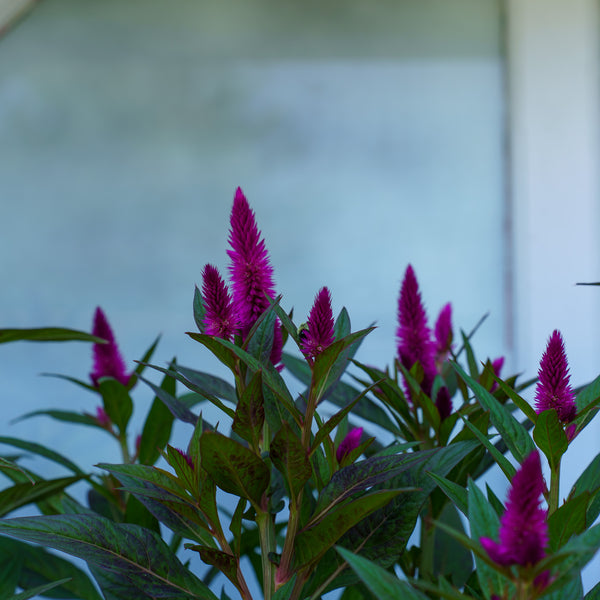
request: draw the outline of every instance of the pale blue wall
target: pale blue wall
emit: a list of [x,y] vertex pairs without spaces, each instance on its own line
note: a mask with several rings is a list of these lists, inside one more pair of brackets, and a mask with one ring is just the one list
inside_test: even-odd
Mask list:
[[[331,286],[335,311],[346,305],[357,329],[376,321],[379,327],[365,342],[359,358],[372,364],[389,365],[395,352],[396,304],[401,279],[408,261],[415,266],[431,319],[448,299],[454,301],[456,325],[469,330],[485,311],[492,314],[476,339],[482,357],[503,354],[503,102],[499,2],[478,0],[378,2],[239,2],[227,4],[185,1],[54,0],[43,4],[0,43],[0,275],[0,326],[63,325],[87,330],[97,303],[106,309],[127,360],[137,359],[159,331],[164,335],[154,360],[162,364],[176,354],[183,364],[211,370],[215,363],[183,334],[194,327],[191,310],[193,290],[205,261],[225,268],[228,217],[235,187],[241,184],[255,210],[269,248],[283,305],[303,320],[320,285]],[[80,457],[82,466],[112,458],[110,441],[101,435],[37,419],[9,427],[6,421],[37,407],[94,410],[94,398],[64,382],[39,378],[38,372],[50,371],[85,377],[90,367],[89,346],[21,344],[0,346],[0,402],[6,434],[33,439]],[[144,389],[137,396],[150,401]]]

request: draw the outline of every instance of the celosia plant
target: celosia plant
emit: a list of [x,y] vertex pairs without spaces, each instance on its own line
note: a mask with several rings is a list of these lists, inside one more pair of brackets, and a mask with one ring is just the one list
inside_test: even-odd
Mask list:
[[[359,345],[372,328],[353,332],[346,309],[334,317],[330,290],[322,286],[303,325],[294,324],[289,299],[276,297],[273,270],[254,212],[240,188],[236,189],[229,228],[229,284],[210,262],[200,271],[201,289],[195,288],[193,319],[199,331],[187,333],[231,373],[226,379],[172,361],[167,368],[150,364],[156,341],[133,369],[124,362],[104,313],[97,309],[91,334],[67,329],[0,330],[0,343],[21,340],[55,341],[82,340],[92,343],[90,381],[63,376],[97,399],[95,413],[55,409],[27,414],[105,430],[119,445],[122,461],[83,468],[57,451],[29,440],[1,437],[1,442],[57,462],[70,474],[49,480],[13,456],[0,461],[9,483],[0,499],[0,563],[0,590],[8,598],[46,597],[117,600],[148,598],[278,600],[429,598],[485,600],[583,598],[581,570],[600,547],[599,455],[584,468],[569,493],[560,495],[561,460],[573,440],[592,420],[600,403],[600,378],[575,393],[571,388],[562,336],[555,330],[541,359],[536,394],[525,391],[533,382],[500,377],[503,359],[477,361],[470,334],[454,335],[451,304],[445,304],[431,329],[413,266],[406,267],[398,301],[397,355],[387,367],[357,360]],[[139,380],[155,394],[140,434],[131,431],[132,391]],[[480,478],[494,466],[511,485],[505,508],[489,486],[484,494]],[[187,447],[175,447],[169,444],[174,420],[189,428]],[[207,422],[195,408],[210,403],[222,413],[218,422]],[[87,561],[89,572],[47,551],[49,547]],[[70,495],[71,484],[87,485],[85,501]],[[12,518],[9,513],[26,505],[40,514]],[[300,381],[301,394],[291,394],[290,378]],[[599,583],[584,598],[594,600],[600,593]],[[547,462],[548,488],[541,473]],[[162,376],[154,382],[147,372]]]

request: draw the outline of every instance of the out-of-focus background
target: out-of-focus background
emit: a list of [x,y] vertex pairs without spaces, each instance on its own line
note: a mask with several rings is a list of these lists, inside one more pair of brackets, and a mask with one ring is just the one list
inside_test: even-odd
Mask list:
[[[0,0],[0,32],[0,327],[66,326],[89,331],[95,306],[104,307],[127,361],[138,360],[159,332],[163,335],[154,360],[162,365],[176,355],[180,363],[208,371],[217,366],[184,332],[195,329],[191,300],[204,263],[211,262],[226,272],[228,219],[235,188],[240,184],[254,209],[269,250],[283,306],[303,321],[320,286],[331,287],[335,312],[346,306],[356,330],[377,321],[378,329],[365,340],[358,359],[381,367],[394,358],[397,299],[406,264],[414,265],[431,321],[446,301],[453,303],[455,327],[469,331],[485,312],[490,314],[473,339],[479,360],[506,356],[505,374],[519,372],[532,378],[552,329],[563,331],[574,384],[587,383],[600,372],[599,288],[574,286],[576,282],[600,281],[599,214],[599,134],[600,7],[598,0],[443,0],[307,1],[237,0],[225,3],[196,0],[51,0],[36,2]],[[21,343],[0,346],[0,407],[3,434],[31,439],[80,458],[81,466],[118,459],[117,448],[103,435],[38,418],[11,425],[10,420],[33,409],[54,408],[95,411],[95,397],[63,381],[38,376],[42,372],[58,372],[85,379],[91,367],[91,347],[79,343],[42,345]],[[575,442],[567,455],[564,492],[599,448],[597,425]],[[141,408],[151,401],[151,392],[139,389]]]

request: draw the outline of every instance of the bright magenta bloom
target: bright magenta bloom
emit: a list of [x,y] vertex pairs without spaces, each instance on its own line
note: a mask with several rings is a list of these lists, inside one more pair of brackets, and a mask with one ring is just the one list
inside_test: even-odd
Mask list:
[[573,393],[570,383],[569,370],[563,340],[559,331],[555,330],[551,336],[541,360],[538,375],[539,379],[536,390],[536,409],[538,413],[552,408],[556,409],[559,419],[564,423],[569,423],[575,419],[577,410]]
[[232,300],[227,287],[215,266],[208,264],[204,267],[202,275],[203,279],[202,292],[205,311],[203,322],[206,334],[216,336],[224,339],[231,340],[238,328],[237,319]]
[[436,351],[436,364],[439,371],[443,363],[447,358],[451,350],[453,338],[452,317],[452,308],[450,303],[447,303],[441,310],[438,316],[435,327]]
[[341,463],[344,457],[348,455],[351,451],[357,448],[360,444],[361,437],[363,432],[363,428],[358,427],[350,430],[348,433],[340,443],[336,451],[336,456],[338,463]]
[[[273,279],[273,271],[265,244],[255,220],[255,216],[239,186],[235,194],[230,220],[229,240],[231,248],[227,252],[231,260],[230,268],[234,307],[239,321],[239,325],[243,338],[247,335],[254,324],[260,316],[270,305],[267,296],[275,298],[275,287]],[[275,365],[281,361],[283,339],[278,321],[274,329],[274,338],[271,356],[271,360]]]
[[422,303],[417,281],[412,265],[408,265],[401,288],[398,309],[399,326],[397,330],[398,352],[398,357],[405,368],[410,369],[418,361],[422,367],[425,374],[421,385],[426,394],[430,395],[432,385],[436,374],[435,355],[435,345],[432,340],[431,331],[427,323],[427,317]]
[[105,344],[93,344],[93,368],[90,377],[94,385],[98,386],[98,380],[103,377],[111,377],[119,381],[124,385],[128,384],[131,375],[126,372],[125,363],[120,353],[111,328],[102,309],[97,307],[95,313],[92,334],[107,341]]
[[542,474],[539,453],[535,450],[524,461],[520,468],[515,474],[512,481],[505,512],[501,519],[499,538],[499,543],[489,538],[481,538],[480,542],[492,560],[503,566],[516,565],[526,566],[535,564],[545,557],[548,540],[548,528],[546,520],[546,511],[540,508],[540,495],[544,493],[545,485]]
[[322,287],[316,296],[308,318],[308,328],[302,337],[302,350],[307,358],[313,359],[326,348],[334,342],[334,321],[331,304],[331,296],[328,287]]

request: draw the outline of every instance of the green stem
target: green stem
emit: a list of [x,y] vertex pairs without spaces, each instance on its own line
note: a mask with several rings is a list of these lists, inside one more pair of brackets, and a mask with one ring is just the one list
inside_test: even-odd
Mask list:
[[270,600],[274,592],[275,586],[275,566],[269,559],[269,554],[275,550],[275,534],[273,521],[271,516],[268,511],[257,511],[256,518],[259,534],[261,553],[263,580],[263,586],[264,600]]
[[291,565],[293,554],[294,543],[299,526],[300,512],[299,508],[302,501],[303,491],[300,492],[297,498],[292,498],[290,504],[289,519],[280,564],[277,571],[276,585],[280,585],[288,580],[291,576]]
[[131,459],[127,445],[127,439],[125,434],[120,433],[118,437],[121,449],[123,461],[124,464],[129,464],[131,461]]
[[558,508],[559,502],[560,473],[561,460],[559,458],[554,466],[551,465],[551,474],[549,495],[548,502],[548,517],[552,515]]

